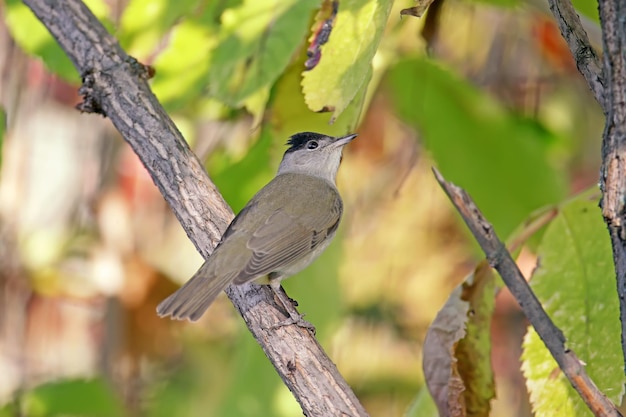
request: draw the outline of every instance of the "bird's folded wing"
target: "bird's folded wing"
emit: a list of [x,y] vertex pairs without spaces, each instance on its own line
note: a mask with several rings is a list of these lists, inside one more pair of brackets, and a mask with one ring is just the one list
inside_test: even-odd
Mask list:
[[270,273],[300,260],[308,254],[335,229],[339,221],[341,213],[341,206],[337,210],[329,210],[324,213],[317,213],[312,216],[308,216],[305,220],[295,218],[282,210],[277,210],[256,230],[248,241],[246,246],[253,252],[250,260],[234,281],[237,285]]

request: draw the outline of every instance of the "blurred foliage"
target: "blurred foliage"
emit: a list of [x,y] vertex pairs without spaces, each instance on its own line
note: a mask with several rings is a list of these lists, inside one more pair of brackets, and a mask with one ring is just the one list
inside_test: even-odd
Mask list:
[[102,380],[97,379],[93,380],[63,380],[41,385],[25,394],[21,400],[21,413],[33,417],[52,417],[57,416],[80,415],[99,417],[110,417],[123,416],[124,412],[121,404],[114,394],[112,389]]
[[[414,1],[362,0],[131,0],[117,4],[93,0],[86,3],[128,53],[157,70],[151,87],[199,155],[207,160],[208,173],[236,212],[274,175],[288,137],[299,130],[339,135],[357,130],[361,136],[349,146],[338,178],[347,211],[337,239],[318,261],[284,285],[318,329],[318,337],[372,416],[435,416],[437,407],[425,388],[421,367],[424,333],[450,295],[462,307],[454,313],[463,337],[452,344],[464,384],[477,384],[464,400],[479,400],[481,413],[490,405],[493,416],[528,416],[528,400],[539,417],[568,407],[577,416],[581,405],[561,375],[546,389],[555,367],[533,330],[526,335],[523,366],[530,399],[522,382],[516,349],[505,360],[496,356],[504,337],[521,350],[521,339],[497,332],[491,318],[508,319],[506,327],[523,329],[518,308],[500,292],[502,284],[491,279],[480,289],[463,279],[477,264],[476,250],[431,177],[430,166],[435,164],[447,178],[468,190],[500,236],[516,241],[520,265],[530,274],[540,258],[533,286],[598,385],[617,403],[622,396],[623,375],[618,341],[619,327],[609,243],[595,203],[580,198],[562,205],[564,197],[596,184],[602,118],[544,6],[520,0],[441,0],[421,19],[399,16]],[[299,407],[225,299],[219,299],[197,326],[165,322],[154,315],[155,304],[191,275],[200,260],[131,151],[113,142],[100,121],[68,111],[79,77],[68,58],[22,2],[8,0],[1,6],[10,35],[25,53],[41,60],[51,75],[30,61],[23,72],[14,57],[5,58],[23,78],[24,97],[34,90],[53,96],[50,107],[37,96],[29,101],[0,87],[0,102],[8,115],[0,114],[0,139],[3,146],[0,210],[16,253],[23,267],[14,269],[35,291],[22,306],[4,308],[24,312],[24,341],[12,340],[17,353],[0,350],[0,370],[15,385],[0,415],[25,415],[286,416],[301,414]],[[597,25],[597,10],[591,1],[575,0],[575,4],[591,23]],[[40,371],[17,378],[22,362]],[[65,190],[42,203],[32,195]],[[490,401],[495,373],[497,398]],[[558,209],[556,217],[536,215]],[[82,175],[68,168],[81,165]]]
[[511,114],[490,98],[427,59],[419,58],[400,62],[389,74],[399,112],[420,131],[422,139],[446,178],[467,190],[500,234],[506,236],[535,209],[561,200],[566,194],[564,173],[557,170],[550,160],[550,149],[559,138],[535,121]]
[[[44,26],[20,0],[6,0],[6,22],[14,38],[26,52],[42,59],[50,71],[71,82],[78,82],[80,77],[72,63]],[[106,27],[110,29],[111,25],[107,18],[110,11],[108,5],[103,0],[86,0],[85,3]]]

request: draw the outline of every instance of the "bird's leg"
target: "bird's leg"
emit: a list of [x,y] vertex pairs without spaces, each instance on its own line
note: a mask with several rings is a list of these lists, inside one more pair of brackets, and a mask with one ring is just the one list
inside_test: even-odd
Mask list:
[[283,306],[289,315],[289,318],[273,325],[271,328],[276,328],[294,324],[300,327],[310,330],[314,335],[316,331],[314,326],[309,322],[303,319],[304,315],[299,313],[295,308],[297,302],[289,297],[287,295],[282,288],[278,279],[270,280],[270,286],[280,302]]

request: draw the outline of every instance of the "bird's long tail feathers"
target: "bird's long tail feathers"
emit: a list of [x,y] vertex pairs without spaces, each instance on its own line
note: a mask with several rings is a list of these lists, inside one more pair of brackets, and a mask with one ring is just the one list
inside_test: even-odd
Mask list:
[[162,317],[170,316],[174,319],[181,320],[188,319],[191,321],[195,321],[199,319],[218,295],[229,285],[232,280],[232,276],[216,276],[209,263],[205,262],[195,275],[178,290],[159,304],[157,308],[157,314]]

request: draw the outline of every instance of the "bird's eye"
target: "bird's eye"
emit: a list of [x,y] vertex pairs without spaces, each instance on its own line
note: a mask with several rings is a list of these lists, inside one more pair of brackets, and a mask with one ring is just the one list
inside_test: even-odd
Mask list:
[[309,150],[313,150],[317,148],[318,148],[319,145],[317,141],[310,141],[307,143],[307,147]]

